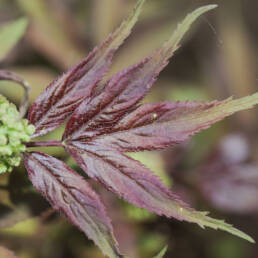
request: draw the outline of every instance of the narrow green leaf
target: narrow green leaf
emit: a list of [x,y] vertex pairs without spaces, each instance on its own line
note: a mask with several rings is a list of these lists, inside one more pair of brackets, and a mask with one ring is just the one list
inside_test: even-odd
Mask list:
[[178,25],[176,29],[168,41],[164,44],[163,49],[172,53],[178,49],[179,45],[180,42],[186,33],[190,28],[190,27],[195,21],[198,17],[207,12],[217,7],[217,5],[207,5],[197,9],[191,13],[187,15],[183,21],[179,24]]
[[[145,0],[139,0],[134,8],[134,9],[128,17],[112,35],[111,37],[112,41],[110,45],[107,47],[110,49],[117,49],[130,34],[132,29],[137,21],[142,9],[142,7],[145,2]],[[106,50],[106,53],[103,53],[104,55],[108,53]]]
[[179,211],[186,221],[198,224],[199,226],[203,228],[208,227],[218,230],[219,229],[230,233],[234,235],[244,239],[252,243],[255,243],[255,240],[248,235],[241,231],[233,227],[233,225],[225,223],[225,221],[224,220],[220,220],[214,219],[206,215],[210,214],[207,212],[201,212],[187,209],[183,208],[180,208]]
[[6,57],[11,50],[21,38],[24,34],[28,23],[26,18],[21,18],[17,20],[9,23],[0,28],[0,61]]
[[167,251],[167,246],[165,246],[160,252],[159,254],[153,257],[154,258],[163,258],[164,256]]

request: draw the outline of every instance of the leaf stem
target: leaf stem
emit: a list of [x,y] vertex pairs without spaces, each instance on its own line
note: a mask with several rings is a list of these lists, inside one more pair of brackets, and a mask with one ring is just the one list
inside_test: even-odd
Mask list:
[[19,108],[20,116],[20,118],[23,118],[27,112],[29,105],[29,92],[30,88],[28,82],[24,81],[21,77],[14,73],[9,71],[4,70],[0,70],[0,80],[3,80],[12,81],[16,83],[21,86],[24,90],[24,96]]
[[62,142],[53,140],[48,140],[50,141],[38,141],[30,142],[26,143],[26,147],[52,147],[50,146],[54,147],[52,146],[59,147],[64,147],[64,144]]

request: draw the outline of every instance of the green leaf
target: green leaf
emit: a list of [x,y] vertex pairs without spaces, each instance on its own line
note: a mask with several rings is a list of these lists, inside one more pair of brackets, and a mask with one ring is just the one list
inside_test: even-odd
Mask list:
[[172,53],[179,48],[179,44],[182,39],[186,33],[190,28],[191,25],[196,21],[198,17],[207,12],[217,7],[217,5],[207,5],[197,9],[191,13],[187,15],[183,21],[179,24],[178,25],[176,29],[168,41],[163,45],[164,50],[167,50]]
[[198,225],[204,229],[205,227],[209,227],[214,229],[217,230],[219,229],[227,232],[244,239],[252,243],[255,243],[254,239],[250,237],[250,236],[239,230],[235,228],[230,224],[225,223],[225,221],[212,218],[207,216],[210,212],[205,212],[193,211],[182,208],[179,209],[179,210],[184,218],[186,220],[190,222],[198,224]]
[[0,61],[6,57],[11,50],[21,38],[24,34],[27,27],[28,22],[26,18],[20,18],[20,19],[8,23],[0,28]]
[[159,254],[153,257],[154,258],[163,258],[167,250],[167,246],[165,246],[160,252]]

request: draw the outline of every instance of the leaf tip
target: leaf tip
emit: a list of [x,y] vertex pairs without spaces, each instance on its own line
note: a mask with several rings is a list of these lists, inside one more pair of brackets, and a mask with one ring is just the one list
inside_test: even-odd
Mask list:
[[204,6],[204,9],[206,6],[206,10],[210,10],[214,9],[218,7],[218,4],[212,4]]
[[246,238],[245,239],[249,242],[253,244],[257,243],[256,242],[253,238],[248,235],[245,234]]
[[193,11],[189,16],[191,16],[195,19],[196,19],[203,14],[218,7],[218,5],[216,4],[212,4],[208,5],[205,5],[198,8]]
[[163,258],[167,251],[168,247],[169,246],[165,246],[160,252],[159,254],[152,258]]

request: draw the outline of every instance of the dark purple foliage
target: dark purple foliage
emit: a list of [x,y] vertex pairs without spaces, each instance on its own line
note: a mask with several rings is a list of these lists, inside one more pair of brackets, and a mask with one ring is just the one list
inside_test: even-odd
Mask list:
[[113,236],[113,231],[111,223],[106,214],[105,208],[101,202],[98,195],[94,192],[85,180],[61,161],[50,156],[39,152],[31,152],[29,153],[25,153],[24,162],[29,175],[29,177],[34,186],[52,205],[54,209],[63,212],[68,217],[71,222],[79,228],[101,248],[106,255],[112,254],[115,256],[119,257],[119,253],[116,241]]
[[[27,147],[42,146],[62,146],[71,154],[87,175],[101,183],[107,188],[138,207],[145,208],[152,212],[181,220],[196,223],[202,227],[208,227],[224,230],[253,242],[252,238],[220,220],[216,220],[207,216],[208,212],[198,212],[191,208],[170,191],[150,170],[137,161],[127,156],[125,152],[160,149],[179,143],[216,122],[238,111],[250,108],[258,103],[258,94],[236,100],[228,99],[224,101],[202,102],[169,102],[138,104],[152,87],[157,77],[177,48],[181,39],[195,19],[203,13],[215,7],[214,5],[203,7],[198,9],[186,17],[169,40],[159,49],[151,55],[130,68],[115,75],[99,90],[99,83],[108,70],[115,51],[129,34],[138,17],[144,0],[139,0],[133,13],[125,22],[85,59],[48,86],[31,107],[29,114],[29,121],[37,128],[33,137],[44,135],[58,127],[68,118],[62,142],[53,141],[49,142],[30,142]],[[34,187],[44,195],[55,209],[63,212],[70,221],[87,234],[102,250],[104,254],[110,257],[121,257],[113,233],[111,223],[99,198],[82,177],[77,174],[61,161],[42,153],[36,152],[25,152],[25,164]]]

